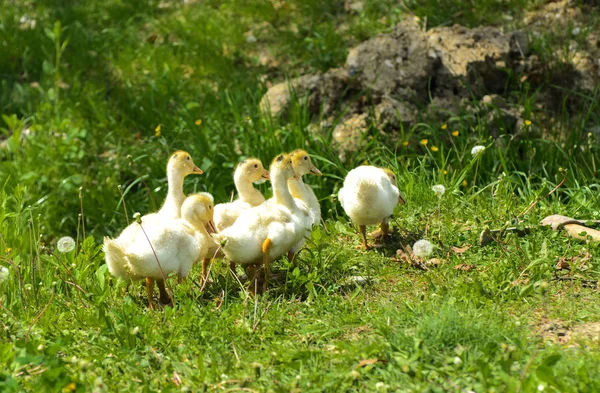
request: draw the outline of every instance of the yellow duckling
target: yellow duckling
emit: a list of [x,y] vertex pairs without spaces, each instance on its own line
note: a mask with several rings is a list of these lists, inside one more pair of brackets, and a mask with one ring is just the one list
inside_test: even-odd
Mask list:
[[209,247],[214,242],[208,234],[216,232],[213,220],[213,196],[205,192],[187,197],[181,207],[182,218],[163,221],[153,220],[149,223],[135,224],[140,227],[137,238],[126,247],[122,246],[118,239],[104,238],[103,250],[106,256],[106,260],[109,270],[114,276],[128,280],[140,280],[145,278],[148,298],[150,308],[153,308],[152,296],[155,280],[159,288],[160,294],[160,303],[165,304],[172,303],[172,299],[166,291],[164,279],[171,274],[177,273],[179,282],[188,275],[194,263],[205,256]]
[[[299,208],[290,193],[287,185],[288,179],[298,179],[293,169],[289,155],[281,154],[276,157],[271,164],[270,171],[275,204],[263,204],[245,211],[240,216],[232,226],[213,236],[222,246],[225,254],[232,261],[245,265],[263,264],[265,277],[269,278],[270,266],[271,262],[287,252],[303,238],[309,225],[307,213]],[[257,271],[251,285],[251,291],[256,290],[258,275]],[[266,290],[266,278],[262,289]]]
[[[322,174],[316,166],[312,162],[307,152],[301,149],[298,149],[290,153],[294,172],[299,176],[298,180],[292,179],[288,179],[288,187],[292,196],[295,198],[297,204],[304,203],[308,210],[310,227],[320,224],[321,216],[321,211],[319,202],[314,192],[311,187],[303,182],[302,176],[309,173],[318,176],[322,176]],[[290,261],[295,253],[304,245],[305,237],[299,243],[295,245],[288,255]],[[308,230],[304,236],[310,237],[311,230]]]
[[239,163],[234,173],[234,181],[236,189],[238,193],[238,199],[229,203],[220,203],[215,206],[215,224],[219,232],[232,225],[242,212],[255,206],[262,204],[265,200],[264,196],[258,190],[253,187],[253,183],[262,180],[269,180],[269,172],[265,170],[261,161],[256,158],[248,158]]
[[[170,156],[167,166],[167,175],[168,187],[167,196],[161,208],[158,212],[145,215],[141,218],[144,224],[154,221],[161,221],[181,218],[181,207],[186,197],[183,191],[183,186],[184,178],[191,174],[201,174],[204,172],[195,165],[189,153],[182,151],[176,151]],[[122,231],[117,240],[123,247],[126,247],[137,238],[140,228],[137,223],[132,223]]]
[[404,204],[405,200],[400,193],[397,184],[396,176],[390,169],[371,166],[360,166],[347,173],[343,186],[338,195],[339,200],[346,213],[358,226],[365,249],[369,248],[366,236],[366,225],[381,224],[381,233],[384,237],[389,235],[389,220],[392,215],[397,204]]

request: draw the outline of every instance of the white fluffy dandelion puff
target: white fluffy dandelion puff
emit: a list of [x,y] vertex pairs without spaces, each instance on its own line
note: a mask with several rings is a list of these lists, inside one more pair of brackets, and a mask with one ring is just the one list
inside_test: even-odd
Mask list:
[[75,249],[75,241],[72,237],[68,236],[67,236],[60,238],[57,243],[57,247],[59,252],[64,253],[68,253]]
[[433,244],[427,240],[421,239],[414,243],[413,247],[413,251],[416,256],[421,258],[429,256],[433,251]]
[[9,271],[7,267],[1,266],[0,267],[0,283],[1,283],[7,279],[9,275]]
[[446,190],[444,186],[440,184],[436,185],[435,184],[432,188],[432,191],[439,197],[440,197],[444,194]]
[[479,145],[472,147],[471,153],[473,156],[477,156],[481,154],[485,149],[485,146]]

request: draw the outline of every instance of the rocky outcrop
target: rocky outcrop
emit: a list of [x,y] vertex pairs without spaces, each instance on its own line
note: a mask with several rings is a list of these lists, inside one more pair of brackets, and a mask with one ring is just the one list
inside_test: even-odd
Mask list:
[[[546,67],[532,52],[529,32],[519,31],[508,34],[496,27],[480,27],[471,29],[461,26],[437,27],[425,32],[413,19],[407,19],[396,26],[392,32],[375,37],[360,44],[350,50],[343,68],[333,69],[321,74],[304,76],[272,86],[261,100],[261,108],[266,115],[285,116],[294,95],[306,102],[314,118],[326,119],[330,123],[342,113],[333,134],[343,157],[349,151],[360,147],[360,142],[371,125],[385,132],[411,128],[424,115],[444,121],[466,110],[492,123],[493,134],[513,133],[522,128],[521,109],[518,105],[511,105],[503,96],[508,97],[509,75],[522,75],[534,85],[541,83]],[[600,35],[593,32],[588,35],[589,44],[585,49],[574,44],[564,56],[571,65],[566,74],[558,77],[557,85],[568,84],[570,88],[590,93],[600,81]],[[566,0],[556,3],[563,15],[570,15],[573,11],[563,10],[560,4],[570,2]],[[546,16],[529,15],[532,25]],[[482,104],[470,105],[473,100],[483,100]]]

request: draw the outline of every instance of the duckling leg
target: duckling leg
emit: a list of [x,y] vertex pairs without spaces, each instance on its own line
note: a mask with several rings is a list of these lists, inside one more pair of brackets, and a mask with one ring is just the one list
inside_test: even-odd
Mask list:
[[381,228],[369,233],[369,236],[375,239],[380,238],[386,239],[385,238],[390,236],[391,235],[389,229],[389,223],[387,222],[382,222],[381,224]]
[[207,278],[207,268],[210,261],[210,258],[203,258],[202,261],[202,278],[204,282]]
[[358,225],[359,231],[361,235],[364,248],[366,249],[370,249],[369,248],[367,241],[366,230],[366,225]]
[[390,227],[388,222],[382,222],[381,225],[381,230],[383,238],[385,239],[385,238],[390,236]]
[[170,305],[171,307],[175,306],[171,297],[168,293],[165,286],[165,281],[161,279],[160,280],[156,280],[158,288],[159,288],[160,295],[159,300],[161,304],[166,305]]
[[265,280],[263,284],[263,291],[266,291],[267,283],[270,273],[269,251],[272,247],[272,242],[270,238],[268,238],[262,243],[263,262],[265,278]]
[[289,252],[288,250],[287,256],[289,261],[291,262],[293,261],[296,254],[297,253],[294,253],[291,249]]
[[154,309],[153,300],[154,280],[147,276],[146,281],[146,288],[148,300],[149,303],[148,308],[153,310]]

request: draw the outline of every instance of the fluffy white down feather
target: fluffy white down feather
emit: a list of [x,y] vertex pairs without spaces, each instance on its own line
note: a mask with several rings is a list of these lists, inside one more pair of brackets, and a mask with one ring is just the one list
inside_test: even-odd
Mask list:
[[292,247],[303,239],[308,225],[307,212],[297,207],[295,213],[283,206],[273,203],[266,203],[245,211],[239,216],[234,225],[212,236],[220,242],[224,240],[227,242],[223,248],[224,253],[231,260],[241,264],[257,263],[262,261],[262,244],[267,238],[271,239],[273,245],[269,253],[269,260],[272,261],[288,252]]
[[[105,237],[103,249],[105,253],[108,269],[114,276],[129,280],[138,280],[147,277],[158,279],[162,277],[161,270],[166,276],[176,273],[182,277],[186,277],[195,262],[205,256],[209,245],[210,239],[194,229],[188,222],[182,219],[177,219],[165,225],[153,220],[143,223],[148,239],[142,233],[127,245],[119,243],[121,238],[113,239]],[[161,266],[157,263],[154,252],[155,251]],[[150,248],[149,240],[152,245]]]
[[397,187],[391,183],[390,179],[383,169],[371,166],[360,166],[350,171],[345,178],[343,186],[338,195],[339,200],[347,215],[358,225],[373,225],[388,221],[398,203],[399,197],[399,191]]

